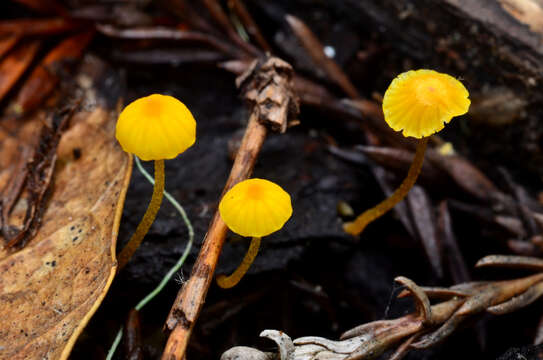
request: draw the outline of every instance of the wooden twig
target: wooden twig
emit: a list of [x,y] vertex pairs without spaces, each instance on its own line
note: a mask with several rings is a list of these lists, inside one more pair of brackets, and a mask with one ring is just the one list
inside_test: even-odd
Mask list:
[[415,303],[419,317],[423,319],[423,325],[428,325],[432,323],[432,315],[429,298],[421,287],[411,280],[403,276],[395,277],[395,281],[406,287],[411,293],[415,301]]
[[348,77],[334,60],[326,56],[323,49],[323,46],[319,40],[307,25],[303,21],[292,15],[287,15],[286,19],[300,42],[318,66],[322,68],[326,73],[330,80],[334,81],[350,98],[354,99],[361,98],[357,90]]
[[467,318],[476,316],[494,306],[505,302],[516,296],[519,296],[532,287],[543,280],[543,273],[539,273],[528,277],[512,280],[495,282],[482,286],[475,290],[472,296],[468,297],[459,309],[436,330],[424,336],[419,340],[411,345],[413,348],[422,349],[430,347],[441,342],[456,330]]
[[419,335],[420,334],[415,334],[402,343],[390,357],[388,360],[401,360],[406,355],[410,348],[410,346],[413,342]]
[[[240,181],[247,179],[251,174],[262,146],[269,130],[282,132],[286,130],[287,122],[295,117],[298,112],[298,101],[292,90],[292,83],[293,71],[291,66],[278,58],[271,57],[254,63],[247,72],[239,77],[236,82],[251,105],[251,113],[244,137],[233,164],[230,175],[223,190],[223,194]],[[162,359],[183,359],[192,330],[205,300],[227,232],[227,228],[216,210],[198,257],[193,268],[191,276],[179,292],[166,321],[165,328],[172,331],[170,335],[163,354]]]
[[214,35],[196,31],[187,31],[162,27],[153,27],[139,28],[123,29],[117,28],[111,25],[103,24],[99,24],[95,26],[99,32],[107,36],[121,39],[138,40],[147,40],[151,39],[162,40],[185,41],[190,42],[199,42],[207,45],[225,54],[236,58],[242,55],[240,51],[221,39],[215,37]]
[[[358,326],[343,333],[338,341],[312,336],[308,336],[292,340],[282,331],[266,330],[260,335],[269,338],[277,343],[279,356],[269,355],[252,348],[242,347],[235,347],[224,353],[221,359],[230,360],[249,358],[249,355],[259,358],[278,358],[282,360],[315,360],[319,359],[342,360],[352,360],[375,359],[388,350],[397,347],[396,351],[388,360],[400,360],[409,350],[428,348],[444,340],[469,319],[475,318],[482,313],[487,312],[497,315],[505,314],[523,308],[543,296],[543,272],[527,277],[505,281],[461,283],[450,288],[429,288],[421,287],[405,277],[398,277],[394,280],[407,287],[399,297],[412,296],[416,303],[418,311],[395,319],[375,321]],[[520,267],[534,263],[532,259],[513,256],[496,258],[499,261],[493,261],[497,266],[499,263],[509,265],[516,264]],[[428,295],[436,295],[449,299],[429,307]],[[540,335],[536,341],[541,341]]]
[[538,271],[543,271],[543,260],[539,258],[519,256],[495,255],[489,255],[484,257],[477,262],[475,266],[478,267],[506,267],[515,268],[530,269]]

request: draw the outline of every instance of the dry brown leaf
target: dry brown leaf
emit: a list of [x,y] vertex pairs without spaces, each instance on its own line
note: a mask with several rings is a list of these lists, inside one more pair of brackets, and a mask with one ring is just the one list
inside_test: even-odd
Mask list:
[[[0,359],[66,359],[80,333],[103,299],[112,281],[116,271],[115,247],[121,214],[132,167],[131,158],[121,150],[114,137],[115,113],[98,107],[90,112],[81,112],[75,115],[69,129],[64,133],[58,148],[58,159],[53,177],[54,181],[50,199],[43,215],[43,223],[36,236],[22,249],[17,252],[0,249]],[[32,128],[38,128],[39,119],[27,122],[14,138],[0,128],[0,190],[4,188],[12,172],[17,168],[16,164],[10,164],[10,159],[16,159],[13,151],[32,143]],[[25,211],[25,204],[16,204],[13,216]]]

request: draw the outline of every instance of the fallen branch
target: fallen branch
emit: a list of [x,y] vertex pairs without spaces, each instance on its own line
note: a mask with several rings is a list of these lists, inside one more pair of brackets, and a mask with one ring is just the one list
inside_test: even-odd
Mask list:
[[[235,347],[223,353],[221,360],[277,359],[288,360],[315,360],[319,359],[338,360],[354,360],[373,359],[400,343],[396,351],[389,359],[398,360],[410,350],[427,348],[443,341],[467,320],[485,312],[498,315],[515,311],[532,303],[543,295],[543,272],[526,277],[512,280],[489,282],[474,282],[464,283],[448,288],[426,288],[417,286],[413,281],[401,276],[394,280],[407,287],[398,297],[413,296],[417,312],[396,319],[375,321],[354,328],[342,334],[339,341],[318,337],[304,337],[293,340],[283,332],[274,330],[265,330],[259,335],[270,339],[277,343],[279,356],[262,352],[256,349],[245,347]],[[541,260],[537,258],[510,256],[488,256],[479,261],[478,266],[498,266],[503,265],[511,267],[541,270]],[[446,300],[430,307],[428,298],[445,298]]]
[[[292,89],[293,70],[289,64],[275,57],[270,57],[261,61],[255,61],[248,71],[239,77],[236,82],[251,105],[251,113],[243,140],[235,158],[230,175],[223,190],[223,194],[237,183],[250,177],[260,151],[269,130],[281,132],[285,131],[289,122],[298,114],[298,100]],[[182,287],[171,309],[165,325],[166,329],[173,331],[170,335],[163,354],[162,359],[183,359],[192,330],[204,303],[207,292],[210,286],[217,263],[227,232],[226,226],[216,210],[189,279]]]

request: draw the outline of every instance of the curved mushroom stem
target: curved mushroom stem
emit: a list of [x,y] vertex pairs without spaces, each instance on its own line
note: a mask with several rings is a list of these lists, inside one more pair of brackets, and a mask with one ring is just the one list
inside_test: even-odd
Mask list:
[[398,203],[403,200],[415,183],[421,170],[423,164],[424,156],[429,138],[425,137],[418,142],[414,159],[409,169],[407,176],[401,184],[392,195],[374,207],[365,211],[352,222],[345,223],[343,226],[344,231],[352,235],[359,235],[364,230],[367,225],[383,215],[391,209]]
[[152,198],[142,219],[138,225],[135,232],[118,256],[118,271],[124,267],[133,255],[141,243],[155,219],[163,198],[164,186],[164,160],[155,160],[155,183],[153,191]]
[[235,271],[231,275],[227,276],[223,275],[219,275],[216,280],[218,285],[222,288],[230,288],[236,285],[242,278],[246,273],[250,267],[254,260],[258,252],[260,246],[261,238],[259,237],[253,237],[250,246],[241,263]]

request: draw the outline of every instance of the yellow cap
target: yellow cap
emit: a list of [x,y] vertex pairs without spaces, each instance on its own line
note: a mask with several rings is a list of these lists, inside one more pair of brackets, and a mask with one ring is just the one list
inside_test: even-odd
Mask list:
[[397,131],[403,131],[403,135],[418,138],[426,137],[441,130],[453,117],[466,114],[470,106],[469,93],[461,82],[449,75],[437,72],[433,70],[422,69],[420,70],[410,70],[399,75],[393,80],[385,93],[383,100],[383,109],[385,120],[391,128]]
[[172,159],[194,144],[196,136],[196,122],[187,107],[181,102],[175,98],[167,95],[154,94],[136,100],[126,106],[119,116],[116,127],[116,137],[124,151],[134,154],[143,160],[151,160]]
[[278,185],[270,181],[262,179],[255,178],[240,182],[231,188],[224,196],[219,205],[219,210],[221,217],[228,227],[234,232],[242,236],[249,237],[262,237],[270,234],[282,228],[292,214],[291,196]]

